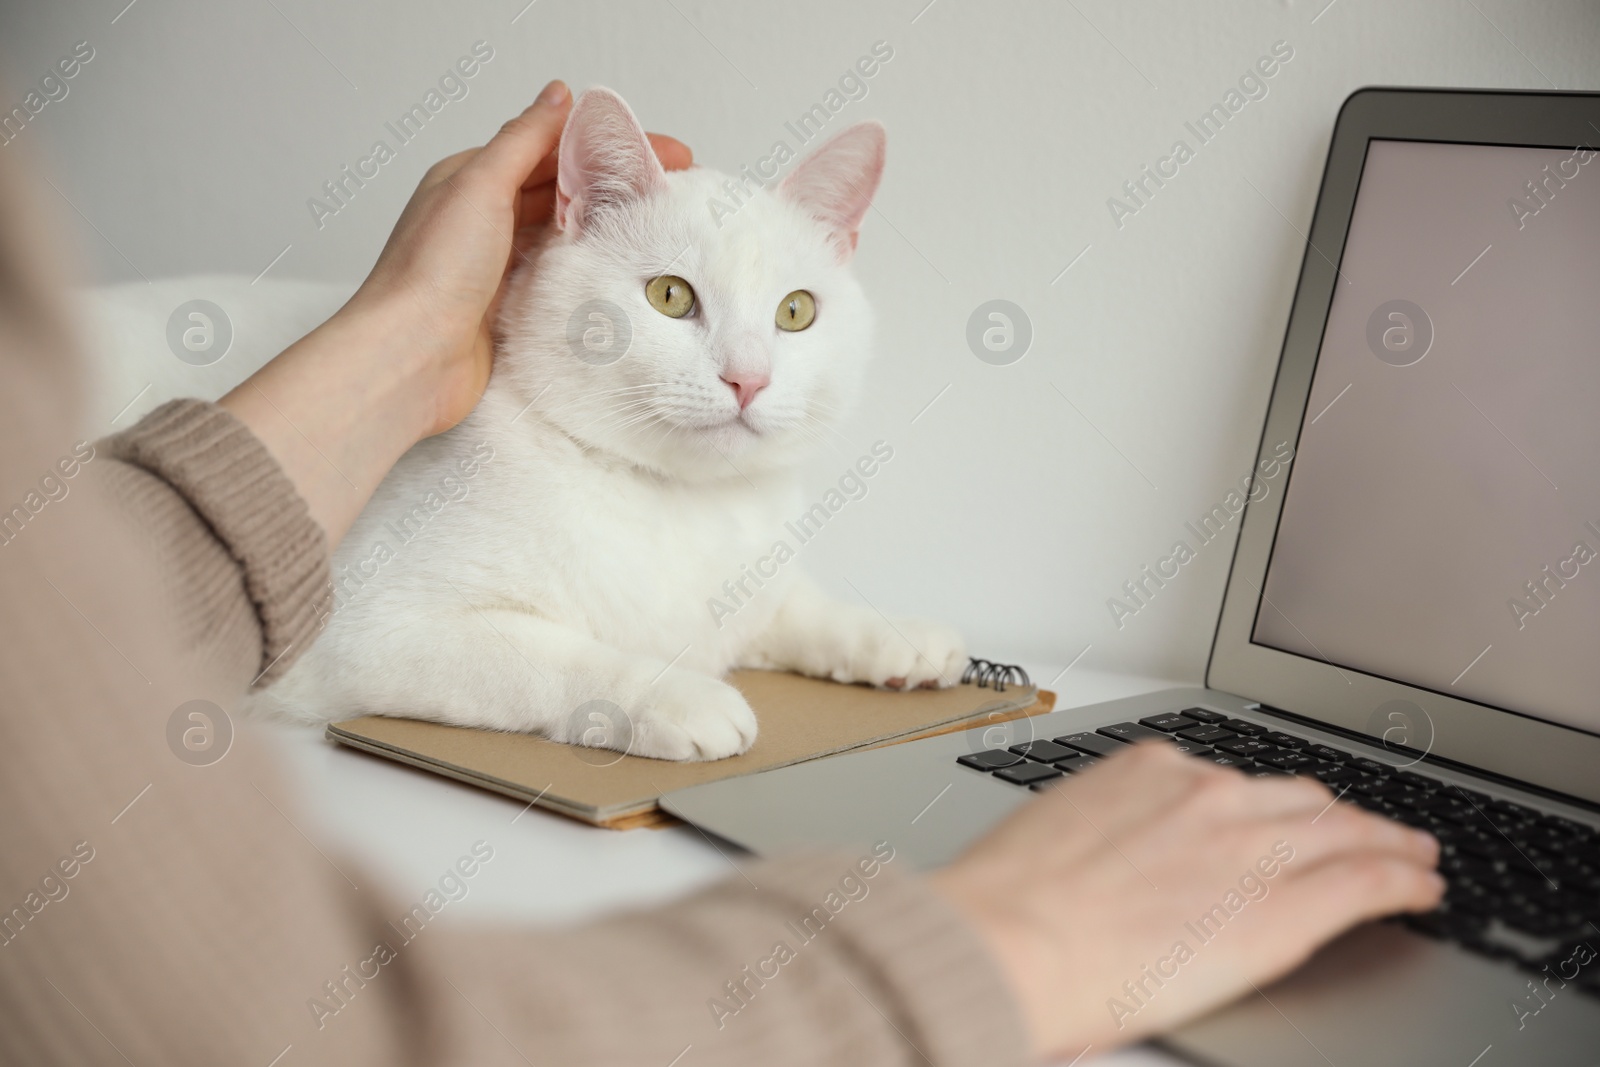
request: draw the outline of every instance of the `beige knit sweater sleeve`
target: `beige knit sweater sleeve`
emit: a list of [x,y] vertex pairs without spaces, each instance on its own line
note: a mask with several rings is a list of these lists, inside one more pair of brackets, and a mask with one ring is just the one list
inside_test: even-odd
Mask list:
[[[227,709],[247,687],[280,673],[311,640],[328,580],[327,543],[282,471],[247,429],[216,406],[187,400],[161,408],[130,431],[95,446],[48,442],[49,432],[0,423],[0,489],[23,502],[0,533],[0,905],[0,1064],[510,1064],[567,1065],[1010,1064],[1023,1060],[1022,1022],[996,967],[966,924],[901,863],[834,854],[749,865],[741,876],[675,905],[564,930],[404,923],[405,907],[343,857],[329,857],[262,739]],[[853,899],[833,915],[829,895],[852,873]]]

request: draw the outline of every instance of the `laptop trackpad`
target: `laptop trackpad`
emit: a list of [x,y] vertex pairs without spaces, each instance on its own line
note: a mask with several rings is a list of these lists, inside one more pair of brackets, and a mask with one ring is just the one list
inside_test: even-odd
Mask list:
[[1412,1067],[1498,1067],[1509,1064],[1587,1067],[1600,1061],[1600,1003],[1553,977],[1545,984],[1531,975],[1387,923],[1365,925],[1326,947],[1305,966],[1271,987],[1170,1035],[1162,1042],[1177,1052],[1220,1067],[1358,1067],[1385,1065]]

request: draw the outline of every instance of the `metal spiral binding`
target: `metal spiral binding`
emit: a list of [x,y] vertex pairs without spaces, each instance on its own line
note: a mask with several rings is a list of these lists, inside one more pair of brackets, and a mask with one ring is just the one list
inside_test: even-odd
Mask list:
[[975,682],[980,688],[992,685],[996,692],[1004,692],[1008,682],[1023,686],[1031,686],[1031,681],[1026,671],[1020,666],[996,663],[974,657],[969,657],[969,662],[960,679],[961,683]]

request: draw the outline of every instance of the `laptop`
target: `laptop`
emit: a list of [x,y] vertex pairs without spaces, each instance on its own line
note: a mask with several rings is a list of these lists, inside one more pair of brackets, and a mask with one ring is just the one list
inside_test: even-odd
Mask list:
[[899,854],[926,868],[947,862],[1029,796],[1134,740],[1156,737],[1249,775],[1313,775],[1361,807],[1437,834],[1449,890],[1439,911],[1366,925],[1335,942],[1282,982],[1163,1038],[1165,1047],[1196,1062],[1237,1067],[1600,1065],[1600,158],[1600,94],[1363,89],[1345,101],[1337,121],[1251,480],[1175,533],[1174,553],[1150,565],[1120,598],[1148,598],[1175,575],[1179,548],[1243,512],[1203,688],[1176,689],[685,789],[662,798],[664,809],[754,853],[892,840]]

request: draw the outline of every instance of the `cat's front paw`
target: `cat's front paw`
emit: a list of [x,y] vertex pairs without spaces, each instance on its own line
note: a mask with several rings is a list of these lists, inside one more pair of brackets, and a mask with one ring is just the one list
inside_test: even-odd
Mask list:
[[757,736],[757,719],[744,697],[735,688],[709,676],[688,670],[670,669],[650,687],[631,714],[633,719],[632,754],[660,759],[705,761],[720,759],[747,751]]
[[842,651],[842,661],[829,675],[838,681],[870,684],[883,689],[944,688],[958,684],[968,661],[964,642],[960,634],[950,627],[917,619],[900,619],[893,622],[878,617],[866,620]]

